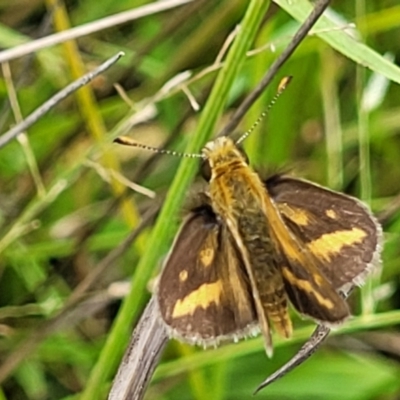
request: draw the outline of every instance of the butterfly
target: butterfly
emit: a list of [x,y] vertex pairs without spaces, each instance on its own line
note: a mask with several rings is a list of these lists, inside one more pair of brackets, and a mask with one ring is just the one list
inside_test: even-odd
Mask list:
[[289,303],[301,314],[329,327],[342,323],[351,315],[348,305],[341,292],[346,293],[353,286],[362,284],[366,276],[380,260],[382,237],[381,227],[365,204],[353,197],[333,191],[310,182],[284,175],[275,175],[264,181],[249,165],[244,154],[230,137],[220,137],[206,144],[201,154],[203,161],[202,173],[208,182],[208,190],[200,195],[200,203],[193,208],[182,224],[160,275],[156,296],[160,316],[170,337],[192,344],[208,347],[262,333],[267,354],[272,354],[271,326],[283,337],[289,338],[293,329],[288,307]]

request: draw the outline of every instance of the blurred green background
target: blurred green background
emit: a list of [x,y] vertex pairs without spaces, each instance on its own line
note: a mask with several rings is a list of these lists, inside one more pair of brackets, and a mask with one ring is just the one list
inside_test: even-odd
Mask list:
[[[55,399],[78,398],[85,389],[85,399],[105,398],[132,326],[149,298],[150,277],[155,277],[184,212],[162,215],[163,237],[158,243],[150,222],[131,245],[109,264],[104,259],[116,249],[155,205],[162,203],[182,160],[113,144],[111,139],[122,133],[142,143],[182,151],[204,125],[218,133],[238,105],[255,86],[293,36],[310,4],[302,0],[268,2],[232,0],[211,1],[197,0],[186,5],[144,17],[21,57],[2,65],[0,84],[0,126],[3,133],[66,85],[121,50],[127,54],[114,67],[62,103],[28,130],[27,135],[0,149],[0,399]],[[350,300],[355,317],[336,332],[309,361],[256,396],[261,399],[400,399],[400,284],[399,280],[400,170],[400,72],[394,64],[400,59],[400,7],[396,0],[370,2],[357,0],[353,2],[333,1],[329,13],[331,25],[319,27],[306,38],[259,100],[247,114],[236,132],[246,131],[270,102],[283,75],[293,75],[291,84],[245,145],[252,165],[264,173],[283,170],[366,200],[383,223],[385,238],[382,270],[374,274],[364,288],[354,293]],[[267,360],[260,338],[205,351],[170,341],[145,398],[149,399],[202,399],[229,400],[252,398],[252,392],[261,381],[294,355],[315,326],[313,322],[301,319],[293,312],[295,331],[293,341],[276,339],[275,355]],[[147,4],[139,0],[82,0],[78,1],[0,0],[0,47],[4,49]],[[223,107],[223,114],[200,118],[230,43],[229,39],[251,3],[255,10],[267,10],[252,27],[255,37],[246,56],[229,61],[238,74],[222,78],[221,105],[215,95],[209,101],[209,109]],[[134,275],[133,307],[119,340],[111,327]],[[183,182],[173,207],[185,210],[182,193],[196,193]],[[197,160],[184,160],[193,170],[197,170]],[[107,339],[110,357],[103,356]]]

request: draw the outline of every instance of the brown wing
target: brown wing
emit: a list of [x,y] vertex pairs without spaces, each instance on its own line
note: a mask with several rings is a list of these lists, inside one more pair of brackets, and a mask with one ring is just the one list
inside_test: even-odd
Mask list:
[[272,199],[270,193],[266,193],[264,199],[264,211],[267,217],[276,254],[275,258],[282,275],[286,291],[294,307],[303,314],[307,315],[320,322],[324,322],[330,324],[341,322],[349,316],[349,310],[347,304],[324,275],[317,262],[316,258],[312,252],[307,249],[302,240],[302,238],[290,230],[284,220],[277,205]]
[[306,181],[284,176],[276,176],[266,181],[266,186],[287,226],[315,257],[322,272],[335,289],[346,292],[355,284],[362,284],[366,275],[374,265],[379,264],[382,239],[382,232],[380,226],[364,203],[355,198],[327,189]]
[[164,266],[159,280],[157,297],[160,313],[170,335],[184,341],[205,346],[218,344],[221,340],[236,340],[242,337],[254,334],[258,329],[256,315],[247,277],[240,256],[234,246],[229,232],[218,221],[210,206],[204,205],[193,210],[183,223],[167,260]]

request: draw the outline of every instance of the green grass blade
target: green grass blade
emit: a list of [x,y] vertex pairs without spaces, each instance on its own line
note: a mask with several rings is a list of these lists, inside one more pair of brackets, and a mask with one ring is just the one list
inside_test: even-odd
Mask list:
[[[191,159],[183,159],[173,181],[147,247],[147,250],[139,262],[132,280],[131,292],[125,300],[103,349],[98,362],[93,369],[82,396],[82,400],[91,400],[99,397],[99,393],[103,383],[108,379],[115,368],[129,337],[130,329],[130,322],[138,316],[141,304],[147,295],[146,286],[154,268],[160,257],[165,250],[165,243],[170,241],[173,233],[173,223],[184,198],[188,187],[196,172],[196,163]],[[229,52],[224,66],[217,78],[207,103],[202,113],[195,133],[188,144],[186,151],[190,153],[198,151],[205,142],[211,137],[216,123],[223,110],[232,84],[239,68],[245,59],[246,52],[250,47],[254,39],[262,18],[265,14],[270,1],[252,0],[247,10],[237,37]]]
[[[366,45],[358,41],[343,30],[343,26],[339,26],[325,16],[322,16],[317,23],[314,28],[316,35],[342,54],[357,63],[383,75],[394,82],[400,83],[400,68]],[[305,0],[290,1],[284,0],[273,0],[277,4],[295,19],[301,22],[309,15],[313,7],[309,1]]]

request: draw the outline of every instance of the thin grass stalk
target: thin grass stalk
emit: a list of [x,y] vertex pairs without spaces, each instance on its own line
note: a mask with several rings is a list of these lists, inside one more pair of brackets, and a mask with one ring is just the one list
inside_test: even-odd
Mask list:
[[[82,396],[82,400],[89,400],[100,398],[100,391],[102,384],[108,380],[115,369],[129,337],[131,321],[137,318],[142,304],[147,296],[146,285],[158,260],[165,250],[165,244],[171,241],[174,228],[172,222],[175,218],[184,199],[188,187],[196,172],[196,163],[191,159],[182,159],[178,170],[172,183],[165,202],[148,243],[147,249],[136,268],[132,281],[131,291],[125,300],[116,319],[98,360],[92,371]],[[218,75],[210,96],[200,117],[195,133],[191,138],[186,149],[188,153],[197,152],[211,136],[217,121],[222,113],[231,86],[237,73],[245,58],[246,52],[252,44],[261,21],[269,5],[269,1],[257,0],[251,0],[243,20],[240,31],[227,56],[226,63]]]
[[[187,372],[188,370],[209,367],[218,362],[225,361],[233,362],[234,359],[247,356],[254,353],[259,352],[262,347],[262,338],[253,339],[234,344],[230,344],[210,351],[198,352],[187,358],[165,362],[155,371],[154,378],[155,381],[162,380]],[[343,325],[339,329],[331,331],[330,336],[348,334],[366,330],[395,326],[400,323],[400,311],[396,310],[383,313],[373,314],[357,317]],[[302,342],[309,338],[313,330],[312,326],[297,329],[293,332],[293,336],[289,339],[284,339],[274,336],[274,349]]]
[[[81,115],[88,130],[94,141],[101,145],[105,145],[106,128],[97,106],[95,98],[91,87],[88,85],[83,87],[75,94]],[[81,76],[86,72],[76,42],[72,41],[68,41],[62,45],[73,80]],[[68,14],[63,3],[56,0],[46,0],[49,9],[54,10],[54,22],[55,26],[58,31],[65,31],[70,29],[70,24]],[[123,214],[128,225],[132,228],[138,224],[139,218],[138,212],[134,204],[131,199],[123,198],[121,205]],[[120,172],[120,167],[119,162],[114,153],[110,148],[105,148],[102,158],[105,167],[115,171]],[[126,187],[111,175],[110,181],[113,194],[117,197],[121,195]],[[143,247],[144,243],[139,247]]]

